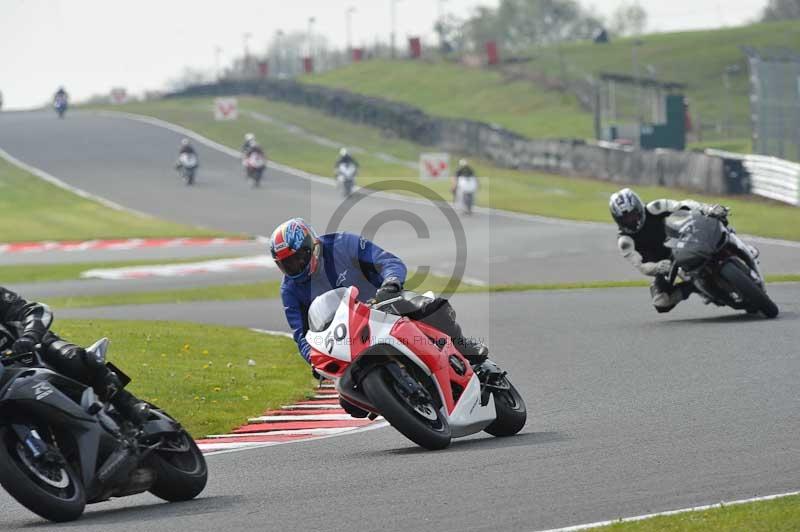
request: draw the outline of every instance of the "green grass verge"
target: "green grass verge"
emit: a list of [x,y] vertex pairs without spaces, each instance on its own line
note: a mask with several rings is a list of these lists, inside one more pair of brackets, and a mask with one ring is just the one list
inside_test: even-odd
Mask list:
[[800,522],[800,496],[790,496],[772,500],[725,506],[708,510],[687,512],[669,516],[660,516],[635,522],[619,523],[593,529],[602,532],[702,532],[740,531],[755,532],[783,532],[796,531]]
[[[487,177],[481,178],[481,190],[478,195],[478,204],[496,208],[567,219],[610,222],[607,206],[608,196],[621,185],[592,179],[573,178],[533,172],[521,172],[494,167],[475,160],[476,172]],[[190,98],[138,103],[109,108],[153,116],[182,125],[221,143],[238,149],[244,131],[253,131],[266,148],[271,158],[279,162],[320,175],[331,175],[336,152],[277,126],[260,122],[244,114],[235,122],[213,121],[211,98]],[[294,123],[315,134],[339,140],[345,145],[358,145],[373,153],[384,152],[405,160],[417,160],[419,153],[428,149],[405,141],[384,138],[376,129],[347,122],[307,108],[243,96],[239,103],[244,111],[255,111]],[[709,203],[723,203],[733,208],[732,221],[740,232],[800,241],[800,209],[755,197],[716,197],[659,187],[635,187],[644,199],[650,200],[662,197],[692,198]],[[373,155],[356,155],[362,167],[358,182],[365,187],[387,178],[399,178],[418,182],[417,172],[402,165],[389,163]],[[449,183],[424,183],[445,198],[449,197]]]
[[[280,294],[280,281],[265,281],[267,282],[214,286],[164,291],[129,293],[113,293],[100,295],[48,298],[43,301],[56,309],[128,305],[167,303],[188,303],[202,301],[237,301],[278,298]],[[463,284],[457,288],[456,293],[512,292],[638,287],[646,287],[652,282],[648,279],[640,279],[625,281],[600,281],[549,283],[528,283],[482,286]],[[430,290],[438,294],[443,292],[448,280],[441,277],[431,277],[420,283],[412,277],[406,284],[407,289],[422,292]],[[800,274],[792,275],[767,275],[767,282],[800,282]]]
[[80,274],[87,270],[99,268],[120,268],[134,266],[175,264],[190,263],[224,258],[220,256],[200,257],[177,259],[158,259],[106,262],[67,263],[61,264],[25,264],[0,266],[0,278],[4,284],[12,283],[43,282],[69,280],[76,280],[80,278]]
[[158,237],[224,236],[223,233],[116,210],[78,196],[44,181],[0,158],[0,238],[0,242],[11,242],[53,240],[69,240]]
[[[64,337],[81,345],[88,345],[104,335],[112,339],[108,358],[132,377],[131,390],[141,398],[152,401],[172,414],[196,437],[226,432],[268,409],[289,403],[303,397],[312,390],[313,382],[308,367],[298,354],[294,342],[288,338],[259,334],[246,329],[176,322],[93,320],[59,320],[53,330]],[[250,359],[256,365],[248,365]]]

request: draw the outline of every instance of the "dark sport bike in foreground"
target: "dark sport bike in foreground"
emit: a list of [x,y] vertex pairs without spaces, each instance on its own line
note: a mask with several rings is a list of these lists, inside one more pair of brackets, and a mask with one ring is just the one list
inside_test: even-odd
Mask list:
[[[136,426],[124,418],[110,405],[100,401],[92,388],[59,374],[46,366],[37,352],[14,356],[7,351],[0,355],[0,483],[16,500],[35,513],[49,520],[59,522],[74,520],[82,515],[85,505],[148,491],[167,501],[182,501],[194,498],[206,487],[207,475],[205,459],[193,440],[177,421],[152,404],[145,424]],[[104,360],[109,340],[103,338],[86,351]],[[125,385],[131,380],[119,370],[108,363]]]

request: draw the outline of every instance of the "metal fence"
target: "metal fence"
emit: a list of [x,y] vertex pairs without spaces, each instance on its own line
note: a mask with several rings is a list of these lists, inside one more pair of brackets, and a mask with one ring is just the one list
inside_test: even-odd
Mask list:
[[751,110],[753,122],[753,145],[755,153],[800,161],[800,54],[787,50],[758,50],[746,47],[743,49],[748,58],[750,69],[751,93]]

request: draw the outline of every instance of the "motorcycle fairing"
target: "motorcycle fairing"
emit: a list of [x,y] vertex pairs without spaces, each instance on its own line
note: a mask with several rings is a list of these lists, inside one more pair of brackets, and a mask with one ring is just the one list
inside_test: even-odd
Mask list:
[[23,371],[21,376],[14,379],[0,397],[0,405],[13,411],[26,410],[32,412],[37,417],[54,426],[66,429],[75,439],[76,446],[80,449],[80,471],[82,480],[87,489],[92,488],[102,430],[96,418],[85,411],[71,398],[60,390],[59,386],[72,386],[79,384],[46,368],[32,368]]
[[[370,350],[381,356],[400,356],[411,362],[426,374],[431,376],[442,402],[454,434],[462,435],[473,433],[492,422],[496,415],[493,395],[485,406],[480,404],[481,393],[479,381],[469,363],[457,350],[449,337],[437,329],[424,323],[373,309],[357,301],[358,289],[350,286],[342,297],[331,321],[323,331],[309,331],[305,336],[311,347],[311,363],[322,375],[336,380],[338,391],[349,400],[361,406],[368,406],[360,396],[355,396],[350,389],[353,379],[349,377],[353,366],[348,365]],[[451,361],[453,357],[460,362],[463,374],[456,370]]]

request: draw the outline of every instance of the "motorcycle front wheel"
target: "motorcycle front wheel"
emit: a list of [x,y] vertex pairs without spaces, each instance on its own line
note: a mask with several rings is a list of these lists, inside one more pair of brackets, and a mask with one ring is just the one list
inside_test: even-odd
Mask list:
[[749,275],[733,262],[730,261],[725,263],[720,271],[720,276],[728,282],[736,291],[751,309],[760,311],[768,318],[775,318],[779,314],[779,310],[777,306],[766,293],[756,283]]
[[379,409],[380,413],[391,425],[405,436],[422,447],[431,450],[443,449],[449,446],[451,439],[451,431],[447,421],[433,404],[416,404],[402,392],[389,371],[384,367],[378,367],[370,372],[363,380],[362,385],[365,393],[372,403]]
[[26,445],[19,440],[15,432],[8,427],[0,427],[0,483],[12,497],[31,511],[46,519],[55,522],[64,522],[76,520],[82,515],[86,504],[86,494],[81,480],[68,464],[34,459],[33,455]]
[[507,384],[507,389],[499,389],[492,391],[495,401],[495,406],[497,417],[484,431],[494,436],[501,437],[511,436],[517,434],[525,425],[527,418],[527,412],[525,402],[517,390],[507,378],[503,375],[502,379],[504,388]]

